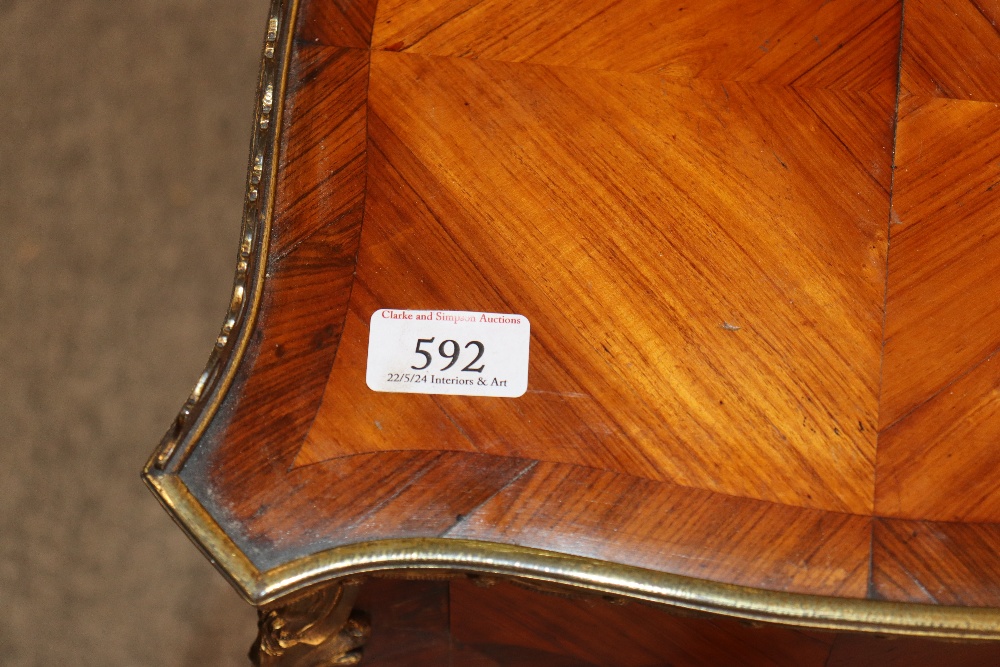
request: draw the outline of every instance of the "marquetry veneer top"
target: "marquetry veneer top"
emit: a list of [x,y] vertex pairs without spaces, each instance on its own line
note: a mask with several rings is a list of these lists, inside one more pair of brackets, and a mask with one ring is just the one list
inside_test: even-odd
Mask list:
[[[539,549],[755,588],[856,598],[1000,607],[1000,409],[1000,213],[1000,40],[994,27],[1000,9],[966,0],[908,0],[904,18],[898,1],[501,1],[302,1],[298,7],[284,91],[274,87],[278,148],[251,175],[273,185],[272,214],[259,251],[263,283],[228,385],[174,471],[249,561],[263,571],[336,546],[398,538],[453,538]],[[518,398],[375,392],[366,385],[370,318],[385,308],[520,314],[531,322],[528,390]]]

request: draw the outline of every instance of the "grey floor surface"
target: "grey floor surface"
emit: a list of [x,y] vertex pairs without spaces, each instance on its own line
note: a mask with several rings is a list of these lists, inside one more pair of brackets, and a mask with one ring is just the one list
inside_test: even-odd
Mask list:
[[263,0],[64,0],[50,3],[0,0],[0,610],[0,666],[38,665],[245,665],[255,616],[171,522],[139,480],[140,469],[199,375],[225,313],[233,274],[256,77],[267,7]]

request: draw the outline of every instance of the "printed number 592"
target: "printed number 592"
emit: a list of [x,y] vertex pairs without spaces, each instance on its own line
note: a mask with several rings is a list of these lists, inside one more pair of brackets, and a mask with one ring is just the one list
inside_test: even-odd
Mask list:
[[[458,342],[454,340],[448,339],[440,343],[437,349],[438,354],[444,359],[451,360],[439,370],[443,371],[448,370],[458,362],[461,353],[461,349]],[[433,353],[423,348],[423,344],[434,344],[435,338],[430,338],[418,339],[415,349],[415,353],[424,357],[424,362],[422,366],[412,365],[411,368],[415,370],[423,370],[428,368],[433,361]],[[473,367],[481,358],[486,350],[482,342],[473,340],[465,344],[464,349],[474,347],[478,350],[474,358],[461,371],[475,372],[479,373],[483,372],[485,365],[481,364],[477,367]]]

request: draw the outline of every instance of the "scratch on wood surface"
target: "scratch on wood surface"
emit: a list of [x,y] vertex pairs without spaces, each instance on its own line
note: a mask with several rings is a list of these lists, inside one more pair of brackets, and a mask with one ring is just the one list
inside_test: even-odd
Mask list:
[[528,390],[527,393],[542,394],[554,395],[566,398],[586,398],[590,395],[577,392],[565,392],[541,390]]

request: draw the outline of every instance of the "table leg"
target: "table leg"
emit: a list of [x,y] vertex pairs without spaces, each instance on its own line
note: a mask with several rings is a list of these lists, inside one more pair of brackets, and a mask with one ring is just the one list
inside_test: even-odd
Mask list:
[[359,581],[339,581],[324,584],[276,601],[258,609],[258,637],[250,651],[251,662],[258,667],[328,667],[359,664],[361,658],[361,649],[370,634],[369,620],[364,613],[352,610],[361,585]]

